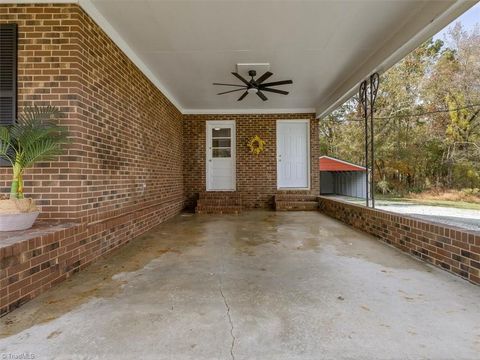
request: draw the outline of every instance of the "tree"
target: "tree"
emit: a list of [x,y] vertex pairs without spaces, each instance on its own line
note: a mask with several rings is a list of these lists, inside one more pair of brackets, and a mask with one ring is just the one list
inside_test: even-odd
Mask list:
[[[397,193],[426,190],[430,186],[454,188],[480,187],[480,32],[478,27],[467,33],[458,23],[448,34],[444,41],[431,39],[427,41],[382,75],[376,104],[375,121],[375,180],[385,191],[387,183],[390,191]],[[364,131],[361,116],[355,111],[358,101],[352,99],[320,122],[320,140],[322,153],[358,163],[364,164]]]

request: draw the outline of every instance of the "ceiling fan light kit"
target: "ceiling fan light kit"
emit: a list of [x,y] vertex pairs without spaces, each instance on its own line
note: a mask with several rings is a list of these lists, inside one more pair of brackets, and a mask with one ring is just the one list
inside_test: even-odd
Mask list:
[[234,92],[243,91],[243,94],[236,100],[239,101],[243,100],[249,93],[253,94],[257,94],[258,97],[264,101],[267,101],[268,99],[263,92],[268,92],[286,95],[290,93],[287,91],[272,88],[270,87],[291,84],[294,82],[291,80],[286,80],[267,83],[264,82],[274,74],[269,71],[267,71],[262,75],[256,79],[255,78],[257,74],[255,70],[250,70],[248,73],[251,78],[249,81],[236,72],[232,72],[232,74],[244,84],[235,84],[217,83],[213,83],[213,85],[224,86],[236,87],[239,89],[236,89],[218,93],[217,95],[221,95]]

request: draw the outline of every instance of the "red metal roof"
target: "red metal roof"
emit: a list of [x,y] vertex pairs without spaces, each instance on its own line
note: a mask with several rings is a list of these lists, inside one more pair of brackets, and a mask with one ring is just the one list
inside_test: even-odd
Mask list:
[[326,156],[321,156],[319,159],[319,170],[322,171],[365,171],[365,167],[357,165],[341,160],[332,157]]

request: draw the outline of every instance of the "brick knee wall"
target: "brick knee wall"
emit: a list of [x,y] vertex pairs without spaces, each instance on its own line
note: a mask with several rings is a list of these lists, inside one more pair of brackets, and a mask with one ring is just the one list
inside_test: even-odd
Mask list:
[[90,225],[84,224],[72,224],[64,229],[60,226],[55,226],[53,231],[49,230],[35,229],[36,236],[0,248],[0,316],[4,315],[33,298],[87,266],[93,261],[103,255],[107,254],[176,214],[181,210],[182,203],[170,202],[147,208],[143,208],[128,214]]
[[322,212],[351,226],[366,232],[418,258],[455,274],[476,284],[480,284],[480,234],[440,225],[394,213],[369,208],[336,200],[320,197],[319,204]]

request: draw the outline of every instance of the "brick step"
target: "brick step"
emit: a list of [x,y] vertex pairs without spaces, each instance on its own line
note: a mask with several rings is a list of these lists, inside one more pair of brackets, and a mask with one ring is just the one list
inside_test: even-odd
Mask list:
[[222,199],[218,198],[204,199],[200,198],[202,199],[197,200],[197,206],[240,206],[243,204],[242,203],[241,199]]
[[284,194],[280,193],[275,195],[275,201],[284,201],[305,202],[311,202],[318,201],[318,196],[316,195],[302,194]]
[[275,204],[275,210],[278,211],[314,211],[318,210],[318,202],[316,201],[276,201]]
[[198,214],[240,214],[242,211],[242,207],[238,205],[222,206],[201,205],[197,205],[195,212]]
[[200,192],[199,195],[199,199],[241,199],[240,194],[236,192]]
[[242,202],[240,194],[236,192],[225,192],[221,191],[213,192],[208,192],[204,191],[199,193],[199,199],[197,200],[196,213],[201,214],[240,214],[242,210]]

